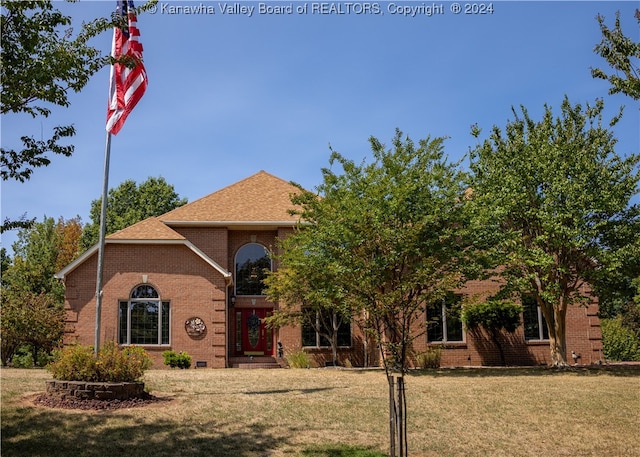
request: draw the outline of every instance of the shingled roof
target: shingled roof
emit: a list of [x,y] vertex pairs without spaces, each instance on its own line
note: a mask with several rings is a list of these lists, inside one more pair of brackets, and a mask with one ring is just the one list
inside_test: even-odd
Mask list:
[[[298,217],[290,215],[288,211],[293,208],[290,198],[291,194],[299,192],[298,188],[290,183],[261,170],[254,175],[181,207],[157,217],[149,218],[110,235],[106,237],[106,243],[157,244],[177,244],[184,245],[206,261],[228,279],[232,276],[182,235],[170,227],[174,226],[203,225],[213,225],[233,227],[252,226],[292,226],[298,222]],[[96,244],[54,276],[61,279],[97,252],[98,248]]]
[[290,215],[288,211],[293,208],[290,198],[291,194],[298,193],[299,189],[290,183],[263,171],[261,171],[249,177],[163,215],[158,218],[168,225],[181,225],[191,223],[209,223],[234,225],[268,223],[280,225],[293,225],[298,221],[298,217]]
[[167,226],[157,218],[153,217],[144,220],[112,234],[108,236],[108,240],[185,240],[184,236],[181,235]]

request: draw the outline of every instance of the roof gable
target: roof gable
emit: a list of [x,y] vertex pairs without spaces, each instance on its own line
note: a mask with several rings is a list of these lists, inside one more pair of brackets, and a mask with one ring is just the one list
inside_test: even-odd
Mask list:
[[190,203],[162,215],[158,219],[169,224],[179,222],[230,222],[243,223],[276,222],[290,224],[295,224],[299,218],[287,212],[295,207],[291,202],[290,195],[301,191],[291,183],[274,176],[263,170],[249,177]]
[[185,240],[185,237],[176,232],[162,222],[157,218],[149,218],[132,225],[108,236],[107,239],[112,240]]

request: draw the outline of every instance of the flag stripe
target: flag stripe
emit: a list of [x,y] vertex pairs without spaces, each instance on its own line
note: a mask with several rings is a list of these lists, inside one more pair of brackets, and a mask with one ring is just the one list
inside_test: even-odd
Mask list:
[[[143,47],[139,40],[140,33],[137,24],[133,1],[129,0],[118,0],[116,14],[122,17],[126,14],[128,25],[126,29],[114,28],[114,32],[112,44],[112,57],[117,61],[111,66],[109,96],[106,129],[109,133],[116,135],[122,127],[127,117],[142,97],[146,89],[148,80],[145,67],[142,61],[142,55]],[[135,63],[134,68],[130,68],[124,63],[120,61],[123,57]]]

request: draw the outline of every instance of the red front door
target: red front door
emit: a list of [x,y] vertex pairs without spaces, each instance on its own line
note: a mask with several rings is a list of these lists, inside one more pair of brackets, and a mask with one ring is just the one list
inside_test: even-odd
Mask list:
[[256,356],[267,355],[273,355],[273,351],[272,330],[266,327],[264,320],[271,312],[271,309],[257,308],[243,309],[238,311],[241,317],[241,323],[240,327],[242,335],[238,339],[242,344],[240,353],[243,355],[252,355]]

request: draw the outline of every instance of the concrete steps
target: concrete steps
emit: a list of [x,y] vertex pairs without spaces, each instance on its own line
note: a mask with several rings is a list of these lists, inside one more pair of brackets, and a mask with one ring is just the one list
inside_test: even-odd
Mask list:
[[243,357],[231,357],[229,360],[229,364],[232,368],[249,369],[271,369],[286,367],[284,360],[278,359],[274,357],[264,356],[245,356]]

